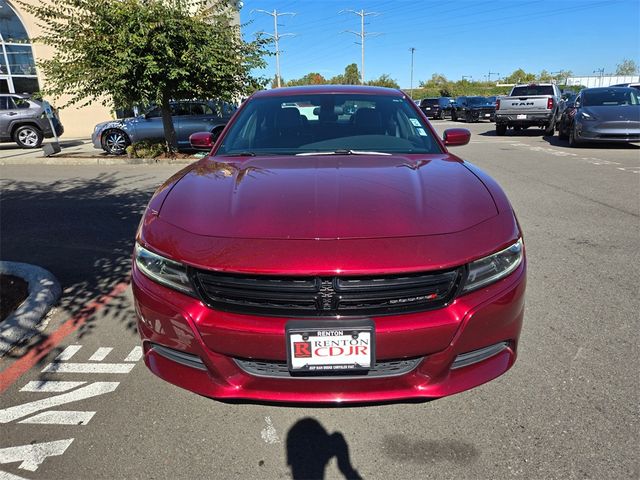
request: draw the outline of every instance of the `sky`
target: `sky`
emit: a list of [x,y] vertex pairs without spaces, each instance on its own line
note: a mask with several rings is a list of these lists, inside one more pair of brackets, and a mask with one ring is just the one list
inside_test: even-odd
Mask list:
[[[437,72],[452,80],[460,80],[463,75],[476,80],[485,80],[491,71],[491,80],[508,75],[518,68],[531,72],[569,70],[578,76],[599,75],[593,71],[604,68],[605,74],[614,73],[617,65],[627,58],[640,63],[640,0],[459,0],[453,1],[431,0],[245,0],[240,12],[245,38],[252,38],[255,33],[262,31],[273,33],[273,17],[255,10],[290,12],[297,14],[278,17],[279,34],[292,33],[297,35],[280,38],[281,76],[286,80],[298,78],[310,72],[317,72],[328,78],[343,72],[346,65],[361,62],[361,46],[355,43],[360,38],[350,33],[340,33],[346,30],[360,31],[360,17],[352,13],[338,13],[344,9],[377,13],[366,17],[365,32],[380,33],[365,38],[365,72],[367,81],[387,73],[404,88],[409,88],[411,81],[411,47],[415,48],[414,56],[413,87]],[[255,73],[272,78],[275,74],[275,57],[268,57],[268,68]]]

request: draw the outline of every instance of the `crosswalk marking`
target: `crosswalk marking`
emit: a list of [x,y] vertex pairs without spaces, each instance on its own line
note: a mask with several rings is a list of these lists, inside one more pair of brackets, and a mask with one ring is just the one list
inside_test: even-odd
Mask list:
[[[13,447],[3,448],[0,449],[0,464],[21,462],[18,468],[32,472],[37,470],[47,457],[62,455],[74,440],[74,438],[49,442],[37,443]],[[4,477],[8,479],[13,477]]]
[[37,412],[69,403],[97,396],[112,392],[117,388],[120,382],[95,382],[72,391],[11,407],[0,410],[0,423],[7,423],[32,414]]
[[23,392],[64,392],[85,384],[85,381],[55,381],[42,380],[38,381],[30,381],[19,391]]
[[17,423],[24,424],[47,424],[70,425],[86,425],[96,413],[95,411],[64,411],[60,410],[56,411],[50,410],[38,414],[32,417],[27,418]]
[[107,356],[113,349],[114,348],[108,347],[101,347],[96,350],[96,351],[89,359],[89,361],[103,361]]
[[66,347],[64,351],[59,354],[56,358],[55,361],[67,361],[71,359],[82,347],[81,345],[71,345],[67,347]]
[[143,356],[143,352],[142,347],[139,346],[135,346],[125,359],[124,361],[127,362],[135,362],[139,361],[142,357]]
[[135,364],[131,363],[55,363],[51,363],[42,370],[42,373],[104,373],[125,374],[130,372],[134,368]]

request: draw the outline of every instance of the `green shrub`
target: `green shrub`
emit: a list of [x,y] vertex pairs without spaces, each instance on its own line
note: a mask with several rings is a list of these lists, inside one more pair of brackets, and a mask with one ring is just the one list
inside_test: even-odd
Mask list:
[[137,142],[127,147],[126,152],[134,158],[155,158],[167,152],[166,144],[164,140],[142,140],[144,141]]

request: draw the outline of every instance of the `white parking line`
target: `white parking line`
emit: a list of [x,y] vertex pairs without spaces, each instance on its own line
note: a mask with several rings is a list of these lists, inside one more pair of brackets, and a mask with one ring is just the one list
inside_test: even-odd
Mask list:
[[42,370],[43,373],[89,373],[102,374],[106,373],[123,374],[129,373],[134,368],[135,364],[131,363],[104,363],[100,364],[80,363],[51,363]]
[[59,354],[55,359],[55,361],[67,361],[71,359],[82,347],[81,345],[71,345],[67,347],[66,347],[64,351]]
[[56,411],[50,410],[38,414],[32,417],[27,418],[17,423],[24,424],[47,424],[70,425],[86,425],[96,413],[95,411]]
[[103,361],[107,356],[113,349],[114,348],[108,347],[101,347],[96,350],[96,351],[89,359],[89,361]]
[[24,392],[64,392],[80,386],[86,383],[85,381],[41,381],[30,381],[19,391]]

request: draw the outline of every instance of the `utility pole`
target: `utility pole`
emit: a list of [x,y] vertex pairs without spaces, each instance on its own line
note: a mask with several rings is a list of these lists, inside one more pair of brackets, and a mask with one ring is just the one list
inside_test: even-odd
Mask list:
[[599,86],[601,87],[604,74],[604,68],[600,68],[593,71],[593,73],[599,73]]
[[417,48],[412,47],[408,49],[411,53],[411,63],[410,84],[410,96],[412,100],[413,98],[413,80],[414,60],[414,53],[416,49]]
[[361,17],[361,31],[359,32],[348,30],[340,33],[351,33],[359,37],[360,37],[360,42],[355,43],[361,45],[361,84],[364,84],[365,80],[365,37],[370,36],[378,36],[382,33],[375,32],[365,33],[365,17],[370,16],[379,16],[380,14],[376,12],[367,12],[363,9],[359,11],[351,10],[342,10],[338,13],[352,13]]
[[489,71],[488,74],[487,79],[488,77],[488,82],[492,81],[491,80],[491,75],[500,75],[499,73],[495,72],[493,72]]
[[259,32],[267,35],[273,38],[275,43],[276,65],[276,83],[278,88],[282,87],[281,86],[280,63],[280,57],[279,42],[280,38],[288,36],[296,36],[292,33],[278,34],[278,17],[280,16],[289,15],[294,16],[297,14],[293,12],[283,12],[281,13],[274,9],[272,12],[260,9],[256,9],[251,12],[257,12],[266,14],[272,16],[274,20],[274,33],[272,34],[268,32]]

